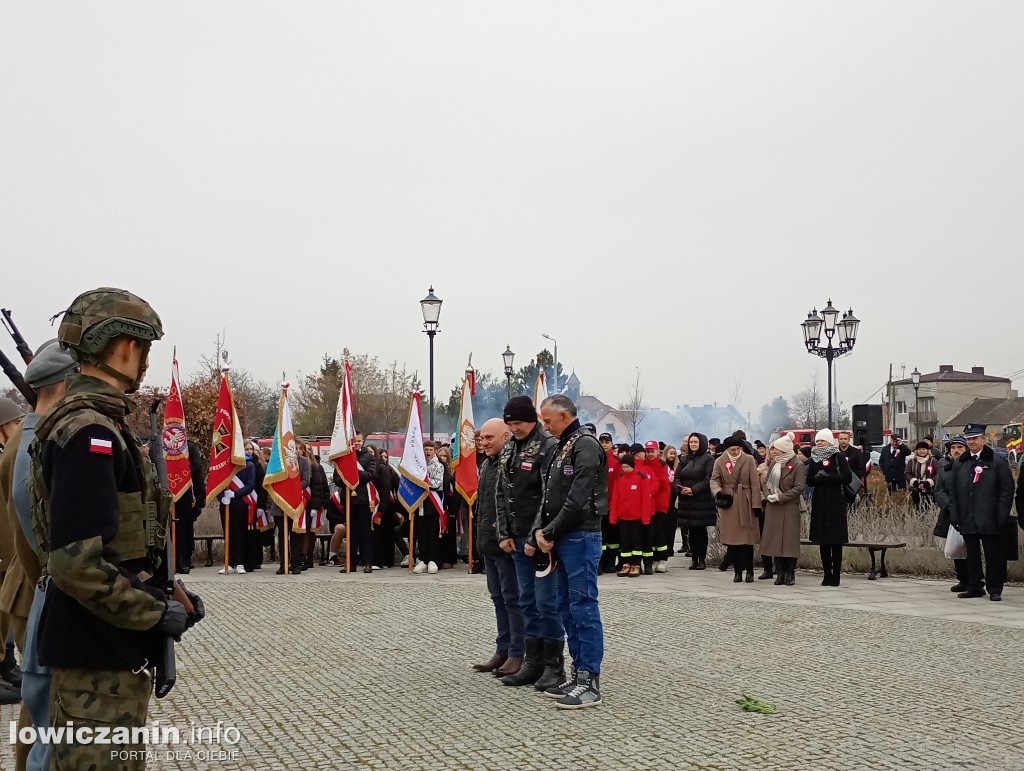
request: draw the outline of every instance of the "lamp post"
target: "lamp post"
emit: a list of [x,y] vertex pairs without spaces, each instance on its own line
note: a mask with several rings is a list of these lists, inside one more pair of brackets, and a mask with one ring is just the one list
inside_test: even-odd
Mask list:
[[554,394],[559,392],[558,383],[558,375],[557,373],[558,363],[557,340],[551,336],[545,333],[542,333],[542,337],[552,341],[554,345],[553,355],[554,363],[553,372],[554,376],[553,389],[549,393]]
[[915,367],[914,371],[911,373],[912,383],[915,394],[914,426],[915,434],[915,441],[920,440],[920,426],[919,403],[919,390],[921,382],[921,372]]
[[434,338],[438,330],[442,300],[435,295],[431,285],[428,295],[420,301],[421,309],[424,322],[424,330],[429,339],[429,439],[434,440]]
[[[828,427],[833,429],[833,360],[851,352],[857,339],[860,321],[855,317],[851,308],[842,315],[842,319],[838,320],[840,313],[829,299],[820,316],[816,308],[809,312],[806,319],[801,323],[807,351],[827,360],[827,403]],[[826,339],[822,342],[822,331]]]
[[507,394],[510,399],[511,397],[511,382],[514,371],[513,363],[515,354],[511,350],[510,345],[506,345],[506,350],[502,355],[504,367],[504,371],[507,382]]

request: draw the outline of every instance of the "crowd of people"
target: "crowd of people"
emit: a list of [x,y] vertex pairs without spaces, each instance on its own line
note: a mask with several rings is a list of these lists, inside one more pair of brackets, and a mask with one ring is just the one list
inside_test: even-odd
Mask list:
[[[802,536],[802,512],[809,511],[808,539],[818,546],[823,573],[822,586],[840,586],[844,548],[849,539],[847,512],[865,497],[872,464],[870,447],[854,445],[850,431],[823,429],[811,445],[796,447],[791,433],[766,446],[762,441],[749,442],[742,429],[723,440],[693,432],[677,447],[653,439],[641,444],[615,444],[610,433],[598,437],[607,462],[608,512],[601,518],[602,550],[598,571],[630,578],[666,572],[679,544],[694,570],[706,570],[710,528],[716,528],[725,552],[719,570],[733,570],[735,583],[755,581],[755,554],[763,571],[756,578],[794,586]],[[360,433],[355,440],[361,476],[350,494],[336,471],[333,495],[324,466],[309,444],[298,439],[300,474],[307,491],[306,513],[289,529],[290,573],[298,574],[315,566],[315,534],[325,528],[331,535],[325,562],[345,570],[346,526],[351,526],[351,569],[371,572],[413,562],[413,573],[432,575],[470,561],[468,505],[456,491],[451,447],[430,441],[424,443],[431,493],[416,513],[415,541],[410,551],[408,516],[396,497],[400,479],[385,450],[364,442]],[[941,450],[928,435],[911,450],[898,436],[881,450],[878,463],[890,494],[907,492],[915,510],[938,512],[934,534],[946,539],[950,526],[964,539],[963,555],[954,560],[958,581],[952,588],[960,596],[1001,598],[1006,561],[1017,559],[1015,523],[1012,517],[1013,480],[1006,462],[984,445],[984,427],[969,426],[970,436],[953,436]],[[229,572],[245,573],[262,568],[264,549],[277,532],[278,553],[285,554],[283,512],[269,501],[262,483],[269,450],[249,441],[246,446],[247,466],[238,476],[243,485],[227,494],[230,534]],[[183,573],[192,566],[192,523],[203,505],[198,451],[193,472],[198,495],[178,502],[178,559]],[[956,463],[969,444],[981,442],[971,461],[993,472],[964,488],[954,484]],[[486,572],[480,505],[474,514],[477,532],[472,572]],[[478,469],[486,468],[486,440],[482,429],[476,432]],[[547,458],[537,444],[526,462],[542,464]],[[989,498],[993,498],[991,514],[973,514]],[[504,444],[511,449],[521,439],[513,433]],[[511,534],[509,542],[529,536],[526,531]],[[982,552],[989,567],[987,578],[981,566]],[[286,572],[282,558],[277,574]],[[990,493],[989,480],[999,483]],[[269,506],[269,517],[259,516]]]

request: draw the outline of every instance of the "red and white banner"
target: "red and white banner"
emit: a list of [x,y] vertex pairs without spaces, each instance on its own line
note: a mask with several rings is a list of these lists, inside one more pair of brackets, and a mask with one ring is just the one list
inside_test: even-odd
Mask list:
[[192,486],[191,471],[188,455],[187,435],[184,420],[184,411],[179,382],[178,363],[175,356],[172,365],[172,375],[170,388],[164,410],[164,425],[161,439],[165,456],[168,488],[174,501],[178,501]]
[[220,391],[216,411],[214,416],[209,470],[207,482],[207,504],[213,502],[223,490],[229,486],[236,473],[245,468],[244,440],[242,434],[240,424],[234,404],[227,373],[221,375]]

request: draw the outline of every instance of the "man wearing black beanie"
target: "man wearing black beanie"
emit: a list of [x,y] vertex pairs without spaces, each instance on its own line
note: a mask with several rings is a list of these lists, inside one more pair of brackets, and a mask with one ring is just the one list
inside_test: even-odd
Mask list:
[[537,551],[533,530],[543,499],[543,473],[556,444],[555,440],[541,430],[537,410],[529,396],[517,396],[510,399],[503,410],[503,418],[512,436],[502,449],[499,458],[499,477],[496,494],[496,512],[499,547],[512,556],[516,569],[520,603],[525,621],[525,650],[523,663],[516,671],[499,668],[496,673],[504,676],[501,683],[511,686],[532,685],[542,691],[559,684],[564,678],[563,649],[564,631],[558,608],[554,573],[538,578],[535,574],[534,555]]

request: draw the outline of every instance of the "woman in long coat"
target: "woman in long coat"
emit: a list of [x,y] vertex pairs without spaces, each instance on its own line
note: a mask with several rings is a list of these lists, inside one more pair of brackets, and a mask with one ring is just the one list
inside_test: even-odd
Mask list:
[[753,582],[753,567],[754,545],[760,542],[759,524],[757,514],[761,509],[761,491],[756,462],[752,456],[744,452],[742,440],[731,437],[723,443],[724,453],[715,461],[710,484],[710,488],[719,509],[720,542],[727,546],[727,559],[731,555],[734,568],[734,582],[744,581],[743,571],[746,570],[746,582]]
[[673,488],[676,498],[677,519],[680,529],[687,535],[692,562],[690,570],[705,570],[708,545],[708,528],[717,525],[717,512],[710,484],[715,459],[709,451],[707,438],[703,434],[693,433],[686,439],[685,454],[680,455],[673,479]]
[[829,429],[823,429],[817,433],[807,470],[807,483],[813,485],[814,490],[811,502],[810,540],[818,544],[824,572],[822,586],[840,586],[843,546],[848,540],[847,509],[844,487],[852,482],[852,473],[844,456],[839,452],[837,442]]
[[774,559],[775,584],[792,586],[795,582],[795,566],[800,553],[801,525],[800,501],[806,482],[806,465],[796,457],[792,434],[787,434],[774,442],[771,447],[774,457],[769,461],[762,488],[765,504],[764,528],[760,550],[764,559]]

